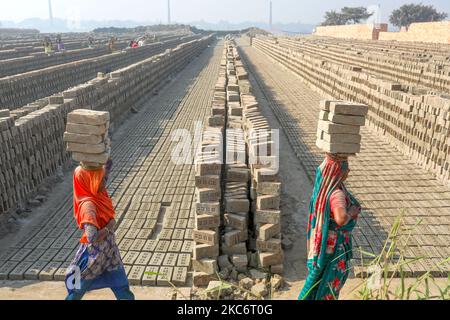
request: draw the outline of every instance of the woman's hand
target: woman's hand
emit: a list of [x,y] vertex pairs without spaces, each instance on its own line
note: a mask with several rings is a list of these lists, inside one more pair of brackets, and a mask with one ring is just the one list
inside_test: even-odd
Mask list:
[[342,227],[347,224],[352,220],[356,220],[357,219],[359,215],[361,210],[360,207],[353,205],[355,206],[351,206],[347,211],[345,208],[336,208],[334,214],[334,219],[336,223],[337,223],[339,227]]
[[106,224],[106,228],[108,228],[110,232],[114,232],[115,226],[116,226],[116,222],[115,219],[111,219],[107,225]]
[[354,205],[350,207],[348,211],[348,215],[354,220],[356,220],[358,218],[361,211],[361,208],[358,206]]
[[95,242],[100,243],[104,242],[108,236],[110,232],[105,228],[104,228],[99,231],[98,231],[96,240],[95,241]]

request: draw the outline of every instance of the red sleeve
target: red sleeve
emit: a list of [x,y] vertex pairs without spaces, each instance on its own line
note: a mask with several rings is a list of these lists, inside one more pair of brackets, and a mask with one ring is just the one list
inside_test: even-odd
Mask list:
[[80,208],[80,224],[81,228],[84,228],[84,224],[88,223],[89,224],[94,225],[97,229],[101,229],[97,221],[96,207],[94,203],[91,201],[84,201]]
[[346,200],[345,193],[340,189],[336,189],[332,194],[330,198],[330,209],[332,213],[338,208],[346,208]]

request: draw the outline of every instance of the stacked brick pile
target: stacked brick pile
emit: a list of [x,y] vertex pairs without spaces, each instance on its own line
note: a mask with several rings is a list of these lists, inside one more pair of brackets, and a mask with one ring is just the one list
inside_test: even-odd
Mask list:
[[17,130],[14,130],[14,120],[10,115],[10,110],[5,109],[0,111],[0,212],[3,212],[14,205],[17,197],[22,195],[15,195],[15,184],[18,183],[18,179],[14,179],[13,173],[15,168],[14,164],[11,160],[11,155],[8,149],[12,148],[13,141],[12,133],[17,134]]
[[72,101],[66,101],[62,104],[55,104],[59,98],[52,97],[49,105],[17,119],[10,117],[0,119],[0,127],[2,131],[1,145],[0,184],[2,191],[0,195],[0,214],[16,208],[19,203],[26,199],[27,195],[33,192],[45,178],[55,173],[58,166],[70,158],[64,149],[63,134],[65,128],[64,121],[65,115],[75,107]]
[[[361,103],[369,106],[369,111],[367,117],[369,126],[373,128],[400,151],[411,158],[419,165],[433,173],[446,185],[450,185],[450,142],[448,138],[450,130],[450,99],[444,94],[425,88],[416,88],[410,84],[403,85],[390,80],[386,80],[381,76],[377,77],[364,72],[364,68],[354,67],[341,59],[337,60],[331,53],[325,60],[323,56],[308,51],[285,49],[271,40],[253,39],[254,46],[294,72],[299,74],[318,91],[331,98]],[[442,74],[437,66],[435,76],[438,84],[449,83],[448,75]],[[395,65],[389,64],[388,68],[395,70],[394,75],[398,74]]]
[[364,105],[341,101],[321,100],[321,111],[319,116],[319,120],[316,146],[326,152],[336,154],[355,154],[360,152],[361,148],[361,141],[360,128],[365,125],[365,117],[368,111],[368,107]]
[[88,165],[92,165],[105,164],[110,156],[110,141],[108,134],[110,116],[108,112],[82,109],[78,109],[68,114],[67,121],[66,131],[64,134],[64,140],[67,144],[67,151],[72,152],[72,156],[75,161],[82,162]]
[[[226,145],[225,191],[224,200],[225,207],[224,226],[225,227],[221,249],[223,255],[221,259],[224,260],[228,259],[238,272],[246,272],[248,264],[247,250],[248,230],[248,224],[250,207],[249,194],[249,173],[247,163],[247,156],[243,130],[242,129],[242,109],[240,103],[240,96],[236,68],[234,59],[236,50],[232,42],[228,42],[227,51],[227,74],[228,78],[227,95],[228,117],[227,122]],[[221,265],[224,266],[223,260]]]
[[0,79],[0,106],[10,109],[14,109],[22,106],[35,100],[65,89],[69,87],[88,80],[95,76],[97,73],[120,68],[149,56],[160,53],[163,50],[161,42],[137,51],[118,52],[84,60],[72,62],[47,68],[7,77]]
[[54,175],[58,167],[67,163],[71,156],[65,149],[63,138],[66,124],[67,114],[76,109],[85,108],[101,111],[109,111],[111,118],[111,125],[129,112],[131,104],[140,100],[161,84],[161,80],[180,69],[206,48],[212,37],[206,37],[199,40],[195,40],[182,45],[154,59],[147,59],[108,78],[102,76],[89,82],[63,92],[61,96],[48,97],[41,108],[38,103],[30,108],[34,111],[27,110],[8,117],[0,117],[0,190],[0,215],[13,209],[35,191],[45,178]]
[[284,256],[281,244],[281,218],[280,205],[281,185],[278,174],[278,164],[277,141],[267,120],[260,112],[258,102],[252,93],[248,75],[236,49],[234,52],[237,70],[241,104],[243,111],[243,127],[245,140],[248,152],[248,159],[251,183],[250,194],[252,202],[251,207],[251,215],[249,220],[253,222],[255,240],[250,241],[249,250],[256,253],[249,252],[249,263],[252,267],[261,268],[277,274],[282,274]]
[[[216,257],[215,239],[217,222],[216,214],[219,203],[197,203],[197,222],[201,216],[215,222],[202,232],[198,230],[194,231],[194,238],[197,243],[194,252],[194,286],[216,285],[217,280],[215,273],[222,279],[230,277],[235,280],[245,275],[260,277],[263,273],[254,269],[265,269],[274,273],[282,274],[284,256],[281,245],[280,200],[281,186],[278,175],[275,140],[265,117],[260,113],[256,99],[251,93],[251,87],[246,70],[241,61],[233,41],[226,41],[225,50],[212,108],[212,117],[218,117],[213,122],[219,124],[225,123],[225,164],[223,168],[223,196],[221,204],[223,209],[222,227],[220,231],[220,256]],[[207,256],[199,256],[200,260],[195,258],[199,253],[198,248],[205,249]],[[204,150],[199,155],[199,159],[212,158],[205,155]],[[217,179],[220,166],[214,166]],[[209,127],[204,135],[211,136]],[[199,171],[201,162],[196,162]],[[217,200],[217,193],[211,201]],[[210,173],[212,167],[204,172]],[[217,116],[226,116],[223,120]],[[271,170],[273,163],[276,168]],[[198,176],[196,181],[202,179]]]
[[267,119],[261,113],[256,98],[252,95],[242,95],[246,136],[249,152],[252,182],[251,193],[253,202],[252,207],[253,220],[256,239],[256,246],[259,268],[269,269],[273,273],[282,274],[284,254],[281,245],[281,221],[280,202],[281,184],[278,175],[278,168],[274,169],[277,162],[276,141]]
[[196,167],[196,203],[195,228],[193,232],[193,237],[195,242],[193,260],[193,267],[194,271],[193,280],[195,286],[205,286],[211,281],[215,279],[218,271],[217,259],[219,255],[219,229],[221,221],[222,182],[223,160],[223,134],[225,121],[226,105],[226,51],[224,51],[224,55],[219,72],[219,76],[215,88],[214,98],[212,104],[211,115],[208,120],[208,125],[204,130],[201,142],[195,159]]
[[[106,46],[100,48],[90,49],[86,48],[63,52],[57,52],[51,55],[48,55],[44,53],[38,54],[34,54],[29,56],[0,61],[0,78],[11,75],[23,73],[38,69],[46,68],[52,66],[96,57],[110,53],[109,48]],[[128,45],[128,42],[124,42],[120,43],[117,43],[117,48],[122,49]]]
[[422,86],[435,90],[450,93],[450,66],[448,62],[448,46],[433,46],[429,44],[410,44],[406,43],[391,45],[381,42],[349,40],[314,38],[307,39],[303,38],[294,39],[290,38],[279,38],[277,41],[280,46],[295,51],[308,53],[321,59],[335,61],[341,63],[343,68],[367,72],[380,77],[385,80],[389,80],[395,83],[401,82]]

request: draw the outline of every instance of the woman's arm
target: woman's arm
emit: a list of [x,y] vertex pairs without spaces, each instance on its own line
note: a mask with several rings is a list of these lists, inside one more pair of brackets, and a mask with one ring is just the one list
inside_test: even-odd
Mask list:
[[[87,239],[89,243],[99,243],[105,240],[108,235],[109,235],[110,231],[104,228],[100,230],[100,226],[98,224],[96,213],[96,208],[94,203],[90,201],[86,201],[82,206],[80,211],[82,216],[81,219],[81,223],[85,232]],[[115,221],[110,221],[110,225],[109,223],[106,227],[110,226],[115,227]]]
[[91,224],[85,224],[84,227],[87,239],[90,244],[103,242],[112,231],[109,231],[106,227],[100,230],[96,229],[98,228]]
[[345,225],[349,222],[350,218],[351,217],[347,214],[347,210],[344,208],[340,207],[338,208],[334,208],[334,209],[333,213],[336,224],[341,227]]
[[332,212],[333,218],[338,226],[342,227],[343,226],[350,222],[350,220],[358,218],[359,213],[360,209],[356,206],[351,206],[347,212],[346,205],[345,193],[341,190],[335,190],[330,198],[330,208]]

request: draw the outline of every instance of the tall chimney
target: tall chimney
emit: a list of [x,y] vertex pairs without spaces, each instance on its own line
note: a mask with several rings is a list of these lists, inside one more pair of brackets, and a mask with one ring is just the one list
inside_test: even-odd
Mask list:
[[168,10],[168,23],[170,26],[171,22],[171,11],[170,4],[170,0],[167,0]]
[[272,1],[270,1],[270,13],[269,20],[270,30],[274,29],[273,28],[273,19],[272,21],[273,16],[272,5]]
[[53,25],[53,20],[52,7],[51,0],[48,0],[49,14],[49,16],[50,24]]

